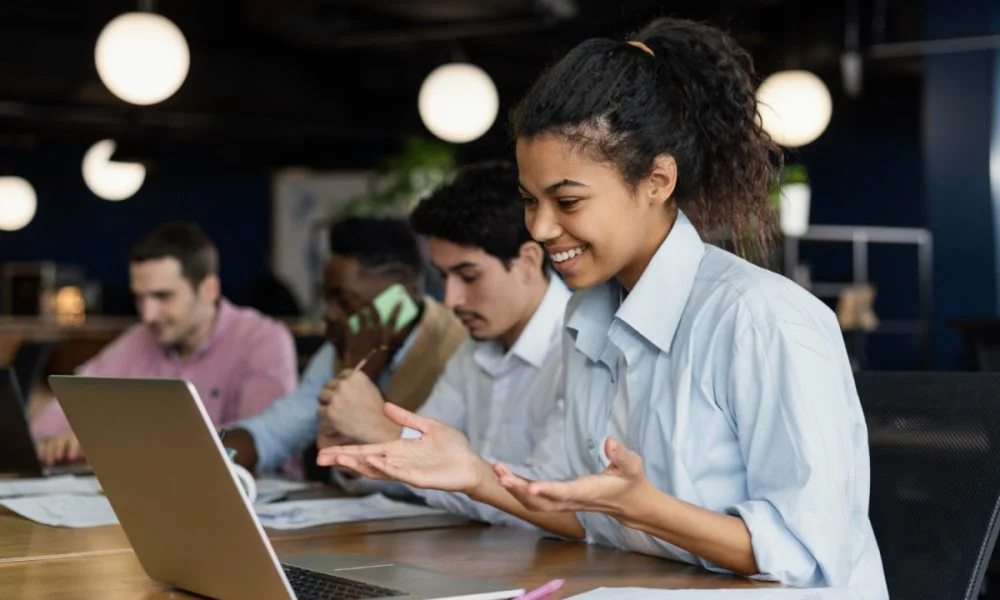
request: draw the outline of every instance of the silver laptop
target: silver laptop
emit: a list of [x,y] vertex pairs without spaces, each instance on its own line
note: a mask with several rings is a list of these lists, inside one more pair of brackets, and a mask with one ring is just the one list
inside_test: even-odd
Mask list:
[[483,600],[511,598],[523,593],[523,589],[492,584],[488,581],[451,576],[361,555],[339,554],[288,557],[279,562],[250,504],[230,467],[228,458],[193,386],[184,380],[95,378],[51,375],[50,382],[146,574],[154,580],[207,597],[244,599],[369,598],[405,597],[409,599],[456,598]]

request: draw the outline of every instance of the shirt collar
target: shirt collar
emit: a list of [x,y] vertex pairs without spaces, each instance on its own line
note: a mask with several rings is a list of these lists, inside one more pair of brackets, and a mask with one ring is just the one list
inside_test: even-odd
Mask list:
[[705,250],[703,242],[692,224],[683,212],[679,211],[676,220],[669,234],[655,254],[635,286],[617,312],[616,316],[664,352],[669,352],[676,331],[693,286]]
[[592,361],[598,361],[609,341],[608,332],[618,302],[619,286],[609,282],[576,292],[567,308],[566,328],[573,339],[575,347],[582,352]]
[[[506,356],[515,356],[537,368],[541,368],[552,345],[553,338],[557,336],[562,327],[566,306],[571,294],[562,280],[555,275],[551,275],[544,295],[540,303]],[[496,339],[477,343],[474,353],[474,358],[479,366],[491,372],[496,370],[504,357],[501,344]]]
[[619,308],[621,286],[614,280],[577,293],[566,325],[575,341],[575,346],[592,360],[597,362],[608,342],[608,330],[614,318],[621,320],[664,352],[668,353],[695,280],[705,250],[704,243],[690,221],[682,211],[678,211],[677,218],[667,237],[657,250],[632,291]]

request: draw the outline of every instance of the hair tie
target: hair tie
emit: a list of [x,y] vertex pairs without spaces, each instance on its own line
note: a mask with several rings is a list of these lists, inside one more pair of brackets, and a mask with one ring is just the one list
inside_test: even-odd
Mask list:
[[627,44],[638,48],[651,56],[655,56],[654,52],[645,44],[639,41],[626,41]]

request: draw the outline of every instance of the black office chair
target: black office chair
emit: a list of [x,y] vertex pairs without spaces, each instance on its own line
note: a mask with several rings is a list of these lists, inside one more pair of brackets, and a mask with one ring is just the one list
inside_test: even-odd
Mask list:
[[971,600],[977,597],[995,545],[1000,517],[1000,373],[860,372],[854,375],[868,427],[871,464],[870,516],[882,556],[890,597],[896,600]]
[[1000,345],[981,343],[976,348],[976,369],[980,371],[1000,371]]

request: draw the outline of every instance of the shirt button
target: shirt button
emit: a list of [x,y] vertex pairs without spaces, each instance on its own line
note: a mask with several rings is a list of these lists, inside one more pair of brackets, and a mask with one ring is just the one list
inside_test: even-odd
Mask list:
[[597,444],[593,438],[588,438],[587,442],[587,446],[589,450],[593,450],[595,449]]

